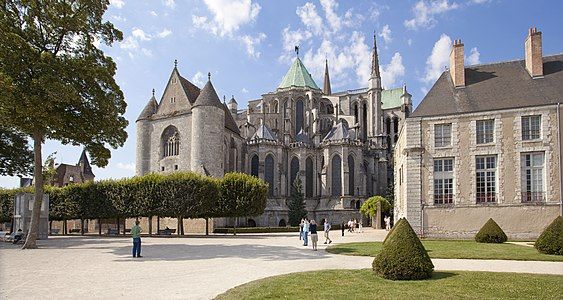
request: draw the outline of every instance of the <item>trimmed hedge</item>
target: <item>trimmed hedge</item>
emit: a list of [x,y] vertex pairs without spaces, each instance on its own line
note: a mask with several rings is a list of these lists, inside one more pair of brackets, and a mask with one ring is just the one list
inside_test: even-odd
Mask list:
[[397,226],[404,220],[407,220],[404,218],[402,218],[398,220],[396,224],[392,227],[387,235],[384,240],[383,243],[385,243],[389,237],[390,237]]
[[376,275],[392,280],[419,280],[431,278],[433,272],[434,266],[426,250],[418,237],[406,219],[401,219],[395,226],[393,231],[389,234],[380,252],[375,258],[372,264],[372,268]]
[[563,217],[559,216],[547,227],[546,227],[533,246],[540,252],[546,254],[563,255]]
[[503,243],[507,241],[507,236],[497,223],[491,218],[483,225],[483,226],[476,235],[475,238],[476,242],[481,243]]

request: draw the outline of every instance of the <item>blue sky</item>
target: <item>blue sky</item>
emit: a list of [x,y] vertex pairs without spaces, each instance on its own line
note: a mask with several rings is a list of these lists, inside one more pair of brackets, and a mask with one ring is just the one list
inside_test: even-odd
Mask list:
[[[376,32],[383,82],[386,89],[406,85],[416,107],[447,64],[452,40],[460,37],[465,45],[466,64],[486,63],[523,58],[525,37],[529,27],[534,26],[543,32],[543,54],[547,55],[563,52],[563,1],[474,0],[400,1],[285,0],[280,1],[232,0],[111,0],[111,5],[104,16],[124,33],[124,41],[109,47],[103,45],[99,46],[118,63],[117,80],[123,91],[128,105],[126,116],[130,123],[127,129],[129,137],[124,147],[112,151],[112,158],[108,167],[103,169],[93,168],[97,179],[130,177],[134,175],[135,151],[135,120],[150,97],[152,88],[156,89],[157,99],[161,96],[176,58],[180,74],[202,88],[208,71],[219,95],[235,96],[241,109],[249,100],[258,99],[262,94],[275,90],[295,56],[294,45],[301,45],[300,57],[320,87],[322,83],[324,59],[328,57],[333,91],[366,87],[370,64],[370,52]],[[57,163],[76,163],[82,149],[48,140],[44,147],[43,156],[56,152]],[[18,185],[19,178],[0,177],[0,187],[14,187]]]

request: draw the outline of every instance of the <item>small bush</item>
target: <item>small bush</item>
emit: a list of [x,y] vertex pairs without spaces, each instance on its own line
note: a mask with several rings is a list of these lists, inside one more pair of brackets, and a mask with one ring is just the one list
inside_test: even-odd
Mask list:
[[399,224],[400,223],[405,219],[403,218],[402,218],[398,220],[396,224],[395,223],[393,227],[391,227],[391,228],[384,240],[383,242],[384,244],[387,240],[392,234],[394,230]]
[[491,218],[490,218],[478,232],[475,237],[476,242],[481,243],[503,243],[507,241],[507,236],[497,223]]
[[558,216],[542,233],[537,240],[534,245],[537,250],[542,253],[546,254],[563,255],[563,217]]
[[426,250],[418,237],[406,219],[401,219],[396,225],[384,243],[381,252],[377,255],[372,264],[373,270],[375,274],[384,278],[394,280],[416,280],[427,279],[431,277],[433,272],[434,266]]

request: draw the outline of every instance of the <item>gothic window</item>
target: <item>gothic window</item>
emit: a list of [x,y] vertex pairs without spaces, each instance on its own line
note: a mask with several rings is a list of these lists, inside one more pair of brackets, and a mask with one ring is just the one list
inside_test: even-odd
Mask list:
[[278,101],[276,100],[274,100],[272,105],[273,111],[271,112],[275,113],[279,113],[278,108]]
[[334,114],[334,109],[333,105],[329,103],[328,105],[327,103],[327,114],[332,114],[330,115]]
[[358,200],[356,203],[356,204],[355,208],[358,209],[362,208],[361,207],[361,203],[362,205],[361,201]]
[[367,125],[367,105],[364,101],[362,115],[362,127],[363,139],[366,140],[367,140],[367,134],[368,130]]
[[393,136],[394,143],[396,143],[398,139],[399,125],[399,119],[396,117],[394,117],[393,120],[393,126],[394,138]]
[[342,184],[341,167],[342,163],[341,158],[339,155],[335,155],[332,159],[331,169],[332,179],[332,184],[331,195],[334,196],[341,196],[342,194]]
[[297,157],[293,157],[290,163],[290,186],[293,186],[297,177],[299,170],[299,161]]
[[179,155],[179,145],[180,143],[179,138],[179,134],[177,128],[173,126],[169,126],[163,131],[162,137],[163,157],[175,156]]
[[295,134],[297,135],[299,131],[303,128],[304,128],[304,106],[303,101],[300,99],[296,101],[295,116]]
[[309,198],[313,197],[313,180],[314,176],[313,171],[313,161],[309,156],[306,160],[306,178],[305,193],[307,198]]
[[320,104],[320,114],[326,114],[326,107],[324,103],[322,101]]
[[386,134],[389,135],[390,135],[391,131],[391,120],[388,116],[385,120],[386,125],[385,129],[386,127]]
[[355,170],[354,159],[351,154],[350,156],[349,154],[348,159],[349,179],[348,187],[349,191],[349,195],[354,195],[355,177]]
[[358,107],[357,103],[355,104],[354,105],[354,122],[355,124],[358,123]]
[[270,197],[274,196],[274,159],[272,155],[268,154],[265,159],[265,181],[268,183],[269,187],[269,195]]
[[254,155],[251,159],[251,175],[256,177],[260,176],[258,175],[259,165],[259,160],[258,155]]

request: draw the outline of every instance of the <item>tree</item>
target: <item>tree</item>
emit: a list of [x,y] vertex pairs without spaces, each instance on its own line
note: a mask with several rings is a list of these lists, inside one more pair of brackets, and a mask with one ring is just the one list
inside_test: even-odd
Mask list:
[[109,0],[78,0],[74,1],[44,0],[29,1],[21,0],[4,0],[0,6],[0,123],[33,139],[35,198],[30,227],[23,249],[35,248],[43,189],[42,163],[41,148],[46,139],[58,140],[64,144],[83,145],[90,154],[94,165],[101,167],[106,166],[111,155],[108,146],[115,148],[122,146],[127,138],[126,127],[128,123],[123,116],[126,106],[122,92],[115,81],[116,63],[95,45],[100,42],[110,45],[115,41],[122,41],[122,33],[109,22],[103,22],[103,15],[109,4]]
[[292,190],[291,196],[287,204],[289,209],[288,216],[290,226],[298,226],[302,218],[304,218],[307,214],[306,206],[304,200],[304,195],[302,191],[302,184],[300,179],[301,178],[297,177],[292,184],[291,192]]
[[31,174],[33,170],[33,153],[30,148],[26,136],[21,133],[16,131],[12,128],[7,128],[2,124],[0,127],[0,175],[5,175],[10,176],[21,175],[23,176]]
[[360,213],[365,216],[372,218],[376,215],[378,209],[379,203],[382,211],[387,211],[391,209],[391,205],[387,199],[381,196],[374,196],[369,198],[361,205],[360,209]]

